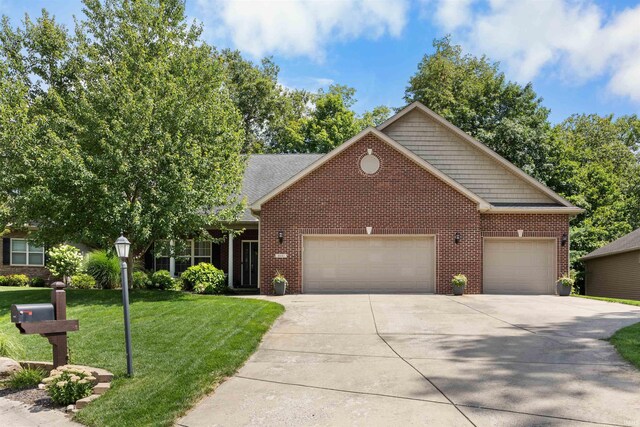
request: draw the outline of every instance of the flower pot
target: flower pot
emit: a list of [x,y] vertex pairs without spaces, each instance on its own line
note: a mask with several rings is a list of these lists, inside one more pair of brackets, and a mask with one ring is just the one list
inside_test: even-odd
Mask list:
[[287,284],[286,280],[285,282],[275,282],[273,283],[275,295],[280,296],[285,295]]
[[456,285],[452,286],[453,290],[453,294],[456,295],[463,295],[464,290],[464,286],[454,286]]
[[569,296],[571,292],[571,286],[564,286],[563,284],[559,283],[557,283],[557,294],[560,296]]

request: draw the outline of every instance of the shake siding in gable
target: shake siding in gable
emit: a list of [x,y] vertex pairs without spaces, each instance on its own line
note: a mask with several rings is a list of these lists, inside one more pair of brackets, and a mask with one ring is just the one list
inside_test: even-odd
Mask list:
[[531,185],[513,174],[496,161],[488,156],[418,110],[414,110],[403,116],[383,130],[383,132],[470,190],[491,203],[553,203],[556,202]]

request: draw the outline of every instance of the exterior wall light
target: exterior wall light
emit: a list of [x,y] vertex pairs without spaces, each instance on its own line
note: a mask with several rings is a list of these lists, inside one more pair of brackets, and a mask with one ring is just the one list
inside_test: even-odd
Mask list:
[[459,244],[462,239],[460,232],[456,232],[454,238],[454,240],[455,244]]
[[561,246],[565,247],[568,241],[568,237],[567,233],[563,233],[560,240]]
[[278,231],[278,240],[280,244],[282,244],[284,239],[284,232],[282,231]]

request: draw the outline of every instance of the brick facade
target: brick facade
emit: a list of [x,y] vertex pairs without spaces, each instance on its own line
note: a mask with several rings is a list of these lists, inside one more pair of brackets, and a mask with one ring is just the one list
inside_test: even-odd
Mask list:
[[[568,233],[568,215],[480,214],[475,203],[372,134],[368,134],[339,154],[281,193],[262,205],[260,235],[260,288],[262,293],[272,293],[271,279],[277,270],[283,273],[289,281],[288,293],[302,293],[302,236],[306,234],[366,234],[366,227],[373,227],[373,234],[430,234],[436,236],[436,293],[451,293],[450,280],[455,273],[465,273],[469,280],[466,293],[482,293],[482,238],[491,236],[506,237],[517,235],[517,229],[523,229],[528,237],[553,237],[559,240],[563,233]],[[380,169],[376,174],[366,175],[359,169],[359,160],[369,148],[380,160]],[[558,244],[558,272],[566,272],[568,261],[568,246],[562,247]],[[463,240],[458,244],[454,243],[455,232],[460,232]],[[278,243],[278,231],[284,232],[284,242]],[[276,254],[287,254],[287,258],[276,258]]]

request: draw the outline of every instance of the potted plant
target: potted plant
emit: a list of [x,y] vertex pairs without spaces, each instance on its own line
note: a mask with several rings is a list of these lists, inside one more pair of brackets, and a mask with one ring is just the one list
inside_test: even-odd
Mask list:
[[275,295],[281,296],[285,294],[287,285],[288,283],[285,277],[278,271],[276,271],[276,275],[274,277],[272,281],[273,286]]
[[453,294],[456,295],[462,295],[464,291],[465,286],[466,286],[468,281],[467,277],[463,274],[457,274],[453,276],[451,283],[453,290]]
[[568,274],[565,274],[559,278],[556,283],[557,291],[558,296],[569,296],[571,293],[572,287],[574,283],[574,279]]

